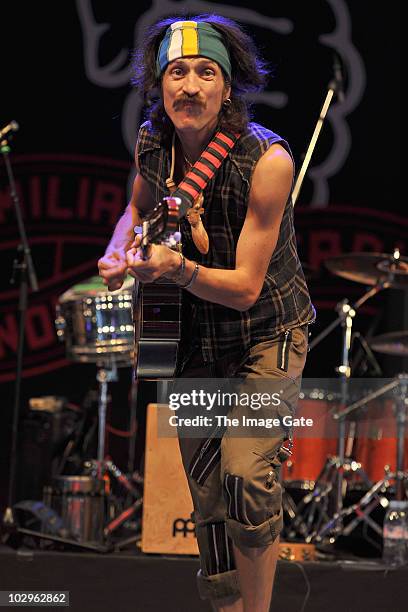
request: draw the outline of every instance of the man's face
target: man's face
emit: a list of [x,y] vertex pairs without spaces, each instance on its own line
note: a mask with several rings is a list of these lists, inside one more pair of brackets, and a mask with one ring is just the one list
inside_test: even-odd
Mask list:
[[162,85],[164,107],[169,117],[178,131],[190,132],[199,131],[205,128],[213,129],[216,125],[219,112],[223,101],[230,95],[230,88],[226,87],[222,71],[218,64],[210,59],[198,56],[177,59],[170,63],[163,74]]

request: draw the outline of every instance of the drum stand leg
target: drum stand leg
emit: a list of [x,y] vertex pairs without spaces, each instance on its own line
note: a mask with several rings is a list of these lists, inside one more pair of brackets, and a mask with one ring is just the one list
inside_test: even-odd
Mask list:
[[[97,479],[103,479],[108,471],[130,494],[136,501],[127,508],[117,517],[110,522],[105,528],[103,533],[103,537],[108,538],[114,530],[119,527],[134,514],[138,511],[142,504],[142,498],[139,492],[128,479],[111,460],[105,460],[106,417],[108,400],[108,383],[118,381],[117,365],[114,362],[105,367],[100,367],[97,372],[97,380],[99,384],[98,419],[98,438],[97,461],[88,463],[87,468],[91,470]],[[132,405],[135,405],[135,398],[132,396]]]
[[[342,494],[343,499],[347,486],[347,480],[358,475],[372,492],[373,485],[358,462],[345,457],[342,462],[339,456],[328,457],[323,469],[317,479],[313,490],[308,493],[296,507],[295,516],[288,528],[288,536],[292,539],[299,535],[303,537],[307,543],[314,542],[320,542],[326,535],[330,535],[333,540],[340,535],[344,535],[344,529],[342,525],[343,518],[351,513],[341,507],[338,511],[338,498],[339,476],[341,472]],[[355,505],[357,511],[358,505],[367,503],[368,492],[359,503]],[[375,504],[381,503],[379,499]]]
[[289,539],[294,539],[299,535],[303,537],[307,543],[311,541],[311,534],[315,531],[316,525],[320,525],[323,520],[328,520],[327,508],[328,506],[328,495],[333,489],[331,474],[336,464],[336,458],[329,457],[320,473],[312,490],[306,494],[296,507],[294,514],[287,530]]
[[[382,529],[370,516],[371,512],[380,505],[384,507],[388,506],[388,501],[384,494],[391,488],[390,481],[395,480],[395,493],[396,499],[401,500],[407,497],[406,488],[408,473],[404,471],[404,447],[406,416],[406,401],[408,386],[408,378],[407,374],[401,374],[393,383],[385,385],[380,391],[375,393],[377,398],[393,387],[397,397],[395,411],[397,426],[397,451],[396,464],[397,468],[395,473],[386,473],[383,479],[374,484],[370,482],[359,464],[346,459],[342,465],[339,458],[339,471],[343,471],[343,467],[348,467],[360,475],[369,486],[369,490],[357,503],[345,508],[341,507],[326,523],[311,536],[314,541],[320,542],[329,537],[332,543],[339,535],[348,536],[362,522],[366,523],[376,533],[381,537]],[[357,515],[345,528],[343,524],[344,518],[353,514]],[[348,413],[354,409],[354,404],[343,412]],[[357,402],[358,407],[367,402],[367,397],[364,402]],[[378,544],[374,543],[376,547],[381,548]]]
[[100,367],[97,372],[97,380],[99,384],[98,415],[98,438],[97,463],[98,467],[97,476],[100,480],[103,478],[105,471],[104,459],[105,453],[106,417],[108,398],[108,382],[116,382],[118,379],[116,363],[112,363],[109,367]]
[[[397,500],[402,500],[407,497],[406,490],[406,485],[408,477],[408,473],[404,471],[404,448],[406,417],[406,401],[408,385],[408,377],[405,373],[398,376],[398,385],[395,391],[396,395],[395,412],[397,427],[397,442],[396,473],[386,473],[384,478],[373,485],[358,503],[342,510],[338,517],[334,516],[332,522],[336,520],[341,520],[346,516],[350,516],[355,512],[356,516],[342,531],[342,535],[348,536],[362,520],[366,522],[378,535],[382,536],[382,530],[376,522],[371,519],[370,514],[379,504],[386,508],[388,501],[383,494],[391,488],[390,480],[395,480],[395,496]],[[330,532],[331,526],[329,522],[319,534],[321,538]],[[377,544],[378,549],[382,548]]]

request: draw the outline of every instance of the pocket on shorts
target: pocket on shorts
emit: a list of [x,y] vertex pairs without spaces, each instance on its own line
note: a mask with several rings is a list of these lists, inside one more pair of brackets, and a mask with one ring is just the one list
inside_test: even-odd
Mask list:
[[227,513],[229,517],[241,523],[250,524],[250,522],[247,516],[244,502],[243,483],[243,478],[234,474],[226,473],[224,477],[224,495],[227,508]]
[[307,353],[307,326],[291,329],[285,331],[277,337],[271,340],[263,342],[251,348],[248,363],[249,377],[254,374],[267,377],[286,378],[295,380],[302,375]]
[[265,494],[265,509],[267,510],[267,514],[266,518],[270,519],[281,514],[282,498],[282,487],[280,483],[280,473],[281,461],[278,455],[279,451],[271,457],[259,451],[252,451],[263,460],[262,479],[262,483]]
[[197,450],[194,454],[189,466],[188,472],[190,477],[199,485],[203,486],[210,475],[219,463],[221,458],[221,437],[213,437],[206,440],[198,446]]

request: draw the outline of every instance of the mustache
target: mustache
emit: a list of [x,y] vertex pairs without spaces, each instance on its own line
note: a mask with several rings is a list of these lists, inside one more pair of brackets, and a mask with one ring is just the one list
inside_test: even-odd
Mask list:
[[173,106],[175,111],[183,108],[186,106],[192,107],[203,108],[205,107],[205,102],[199,98],[195,97],[191,97],[183,95],[183,96],[176,100]]

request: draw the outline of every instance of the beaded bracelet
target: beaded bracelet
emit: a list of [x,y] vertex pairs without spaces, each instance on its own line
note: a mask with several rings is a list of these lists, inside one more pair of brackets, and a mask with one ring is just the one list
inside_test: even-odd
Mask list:
[[179,285],[181,288],[186,289],[190,288],[192,286],[196,279],[199,271],[199,264],[195,262],[191,262],[195,264],[195,266],[194,270],[190,279],[187,283],[183,285]]

